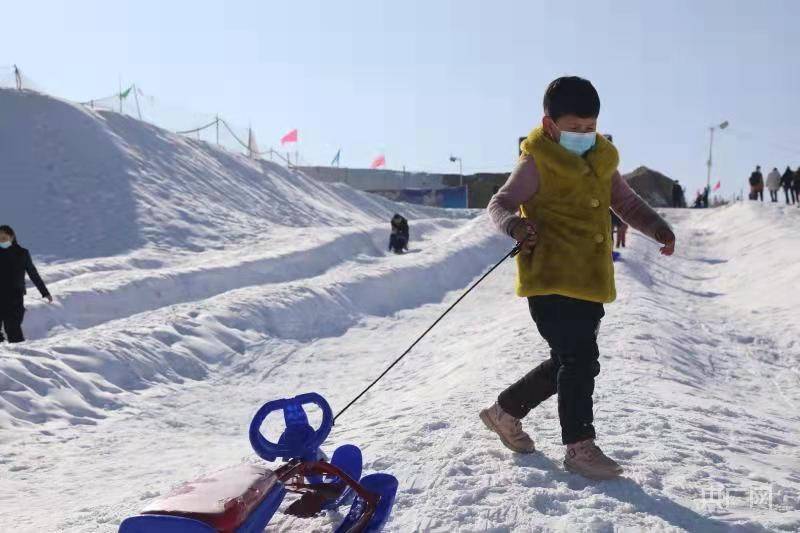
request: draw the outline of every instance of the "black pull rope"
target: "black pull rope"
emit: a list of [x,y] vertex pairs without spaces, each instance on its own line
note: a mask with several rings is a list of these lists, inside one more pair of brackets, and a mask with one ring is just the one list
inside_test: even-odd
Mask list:
[[521,244],[517,243],[513,249],[509,252],[466,290],[461,296],[442,313],[431,326],[427,329],[390,365],[373,381],[341,410],[334,416],[333,423],[350,407],[355,403],[381,379],[415,347],[444,317],[464,298],[479,284],[507,259],[516,256],[520,250]]

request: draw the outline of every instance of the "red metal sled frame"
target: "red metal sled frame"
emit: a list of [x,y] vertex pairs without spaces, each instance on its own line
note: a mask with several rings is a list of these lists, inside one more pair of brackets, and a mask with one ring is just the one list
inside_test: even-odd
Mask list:
[[350,528],[348,532],[356,533],[364,530],[372,518],[378,505],[379,495],[367,491],[358,481],[354,480],[345,472],[331,463],[320,461],[309,462],[296,460],[292,460],[275,471],[278,480],[283,483],[287,491],[297,493],[315,492],[318,486],[305,483],[304,477],[325,474],[338,477],[343,483],[353,489],[356,495],[365,502],[365,510],[357,522]]

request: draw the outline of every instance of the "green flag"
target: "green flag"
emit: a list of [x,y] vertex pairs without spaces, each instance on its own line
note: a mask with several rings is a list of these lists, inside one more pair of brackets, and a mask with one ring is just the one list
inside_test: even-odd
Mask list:
[[121,92],[119,96],[123,99],[128,97],[129,94],[133,88],[133,85],[130,86],[130,87],[123,92]]

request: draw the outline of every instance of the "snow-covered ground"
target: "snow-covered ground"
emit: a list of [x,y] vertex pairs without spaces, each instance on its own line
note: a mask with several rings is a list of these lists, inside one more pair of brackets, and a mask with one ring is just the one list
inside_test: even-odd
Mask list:
[[[256,460],[246,437],[250,418],[263,401],[317,390],[339,409],[404,349],[473,280],[508,251],[508,239],[492,232],[485,215],[397,205],[344,187],[319,184],[276,165],[254,162],[110,113],[97,115],[47,97],[0,90],[0,115],[13,117],[0,125],[0,176],[12,175],[18,201],[1,205],[0,217],[16,224],[21,238],[40,259],[40,270],[59,302],[51,308],[30,294],[26,344],[0,347],[0,525],[13,531],[114,531],[120,520],[182,481],[231,463]],[[617,270],[619,300],[609,306],[601,331],[602,370],[595,392],[599,444],[628,469],[622,479],[597,483],[563,471],[555,399],[533,412],[524,422],[542,452],[529,456],[512,455],[482,425],[476,414],[505,386],[543,359],[547,352],[528,315],[525,302],[512,296],[514,266],[509,260],[456,308],[400,365],[337,422],[326,449],[349,441],[363,447],[367,471],[390,471],[400,479],[400,491],[388,531],[800,531],[800,322],[796,318],[800,272],[800,208],[741,204],[711,211],[665,210],[679,237],[678,255],[663,259],[654,244],[634,232]],[[412,220],[412,253],[398,257],[385,253],[386,219],[400,209]],[[330,531],[339,518],[332,514],[301,521],[278,514],[268,531]],[[75,140],[82,135],[98,147],[91,150]]]

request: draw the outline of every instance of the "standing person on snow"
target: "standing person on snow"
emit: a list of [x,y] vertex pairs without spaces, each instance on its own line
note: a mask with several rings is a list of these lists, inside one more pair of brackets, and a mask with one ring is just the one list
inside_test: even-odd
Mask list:
[[[52,304],[53,300],[35,267],[29,251],[18,244],[15,233],[10,226],[4,225],[0,227],[0,323],[10,344],[25,341],[21,327],[25,313],[24,304],[24,296],[26,292],[25,279],[26,273],[44,298]],[[6,339],[0,331],[0,343]]]
[[522,428],[521,421],[532,409],[551,396],[557,394],[562,441],[567,447],[564,467],[594,480],[614,477],[622,472],[621,466],[595,446],[596,433],[593,424],[593,402],[594,380],[600,371],[597,335],[604,312],[603,304],[612,302],[616,296],[610,234],[609,207],[634,227],[662,244],[661,254],[672,255],[675,245],[675,236],[667,223],[630,188],[617,170],[619,158],[616,148],[595,130],[601,101],[590,81],[576,77],[563,77],[551,82],[544,96],[544,114],[541,127],[535,128],[521,145],[522,154],[508,181],[491,199],[488,210],[495,226],[522,244],[522,251],[517,257],[516,295],[527,298],[530,312],[539,332],[550,346],[550,357],[500,394],[495,404],[479,413],[488,429],[496,432],[505,446],[516,452],[529,453],[535,451],[534,442]]
[[763,176],[760,170],[760,166],[757,166],[755,171],[752,172],[749,179],[749,183],[751,187],[751,199],[756,200],[760,195],[760,199],[763,203],[763,189],[764,187]]
[[783,187],[785,195],[787,205],[794,204],[797,202],[797,194],[796,194],[793,182],[794,180],[794,174],[791,170],[789,166],[787,166],[785,171],[781,178],[781,186]]
[[792,187],[794,195],[795,201],[800,207],[800,166],[793,174],[793,187]]
[[771,202],[774,203],[778,201],[778,191],[780,188],[781,179],[781,175],[775,166],[772,171],[768,174],[766,181],[766,185],[770,193]]
[[678,180],[675,180],[673,184],[672,191],[672,208],[678,208],[685,207],[685,203],[684,192]]
[[399,214],[395,214],[391,220],[391,231],[389,249],[394,251],[397,254],[403,253],[404,250],[408,251],[409,231],[408,221]]
[[615,228],[616,232],[616,248],[626,247],[626,234],[629,226],[612,211],[611,212],[612,236]]

